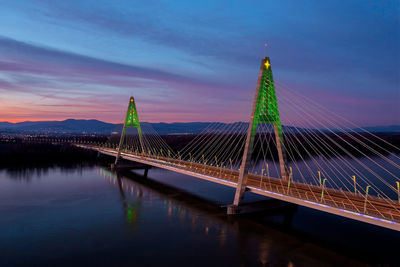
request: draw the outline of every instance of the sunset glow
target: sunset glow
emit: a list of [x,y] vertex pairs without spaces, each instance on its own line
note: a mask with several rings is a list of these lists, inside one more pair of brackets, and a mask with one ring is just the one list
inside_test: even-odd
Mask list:
[[0,121],[18,122],[32,120],[96,119],[109,122],[122,122],[127,99],[133,94],[142,120],[151,122],[228,121],[248,120],[251,100],[254,93],[259,63],[264,54],[264,42],[268,39],[268,54],[274,66],[274,78],[327,107],[361,125],[383,125],[400,123],[398,107],[399,101],[400,38],[398,32],[398,2],[387,1],[377,4],[361,1],[326,4],[316,1],[308,5],[295,1],[289,4],[278,1],[237,6],[213,1],[197,3],[182,1],[171,6],[168,2],[160,2],[156,9],[145,3],[132,5],[130,1],[114,1],[112,6],[96,1],[78,1],[72,6],[69,1],[6,1],[0,11]]

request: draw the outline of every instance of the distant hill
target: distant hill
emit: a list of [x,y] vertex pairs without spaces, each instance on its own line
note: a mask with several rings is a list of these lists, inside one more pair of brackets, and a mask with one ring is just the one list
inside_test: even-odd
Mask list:
[[[392,132],[400,132],[400,125],[390,125],[386,126],[381,126],[367,127],[363,127],[363,129],[368,131],[371,132],[379,132],[383,133]],[[353,129],[356,131],[364,131],[361,129]]]
[[[121,132],[123,124],[116,124],[108,123],[97,120],[82,120],[68,119],[63,121],[28,121],[16,123],[0,122],[0,132],[17,133],[27,133],[62,134],[105,134],[107,135],[113,132]],[[142,122],[142,129],[153,129],[159,134],[196,134],[200,133],[212,124],[216,126],[216,123],[208,122],[169,123],[154,123]],[[372,132],[400,132],[400,125],[392,125],[388,126],[365,127],[366,130]],[[215,128],[223,128],[227,123],[217,123],[218,127]],[[247,123],[241,122],[236,122],[235,124],[242,125]],[[362,131],[359,129],[354,129],[357,131]]]
[[13,124],[14,123],[4,122],[0,122],[0,129],[5,128],[11,127]]
[[82,120],[69,119],[62,121],[34,121],[36,122],[29,121],[16,123],[0,122],[0,129],[7,130],[13,130],[14,132],[35,133],[105,133],[110,133],[116,129],[118,125],[104,122],[96,120]]
[[[62,134],[81,134],[85,133],[92,134],[110,134],[113,132],[121,132],[123,125],[121,124],[116,124],[108,123],[97,120],[82,120],[69,119],[62,121],[34,121],[36,122],[29,121],[16,123],[0,122],[0,131],[14,133],[40,133],[51,134],[55,133]],[[173,123],[152,123],[142,122],[142,129],[153,129],[160,134],[192,134],[201,132],[212,123],[208,122]]]

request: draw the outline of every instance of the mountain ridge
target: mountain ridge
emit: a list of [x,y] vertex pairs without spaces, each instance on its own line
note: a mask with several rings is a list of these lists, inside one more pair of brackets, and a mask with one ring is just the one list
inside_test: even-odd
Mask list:
[[[117,124],[105,122],[94,119],[68,119],[60,121],[27,121],[15,123],[0,121],[0,131],[4,132],[27,133],[61,133],[76,134],[80,133],[95,134],[110,134],[113,132],[121,131],[123,124]],[[156,123],[142,122],[143,127],[151,126],[158,134],[196,134],[201,132],[215,122],[170,122],[172,123],[162,122]],[[400,125],[387,125],[385,126],[371,126],[352,129],[355,131],[361,131],[364,129],[370,132],[400,132]],[[233,123],[226,123],[218,122],[218,124],[224,125]],[[239,124],[244,124],[247,122],[233,122]]]

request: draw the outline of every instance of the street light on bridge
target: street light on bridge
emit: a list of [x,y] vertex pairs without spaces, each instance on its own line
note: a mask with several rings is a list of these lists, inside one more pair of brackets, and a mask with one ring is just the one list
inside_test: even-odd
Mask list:
[[325,178],[324,177],[322,184],[321,199],[321,203],[323,200],[324,192],[325,184],[327,179]]
[[352,178],[354,182],[354,194],[356,195],[357,194],[356,183],[356,176],[353,175]]
[[364,205],[364,213],[366,213],[366,207],[368,196],[368,194],[370,186],[368,185],[367,184],[366,191],[366,195]]

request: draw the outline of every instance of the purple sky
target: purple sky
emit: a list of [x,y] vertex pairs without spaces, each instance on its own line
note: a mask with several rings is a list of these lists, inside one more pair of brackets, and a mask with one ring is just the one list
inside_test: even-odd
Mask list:
[[[400,36],[399,1],[200,1],[134,1],[22,1],[14,0],[2,2],[0,12],[0,121],[41,120],[75,118],[91,118],[112,122],[120,122],[131,94],[135,97],[142,121],[163,122],[184,121],[229,121],[248,120],[260,62],[264,54],[264,42],[268,39],[268,50],[276,82],[283,84],[362,126],[400,124]],[[282,113],[282,120],[295,114]]]

